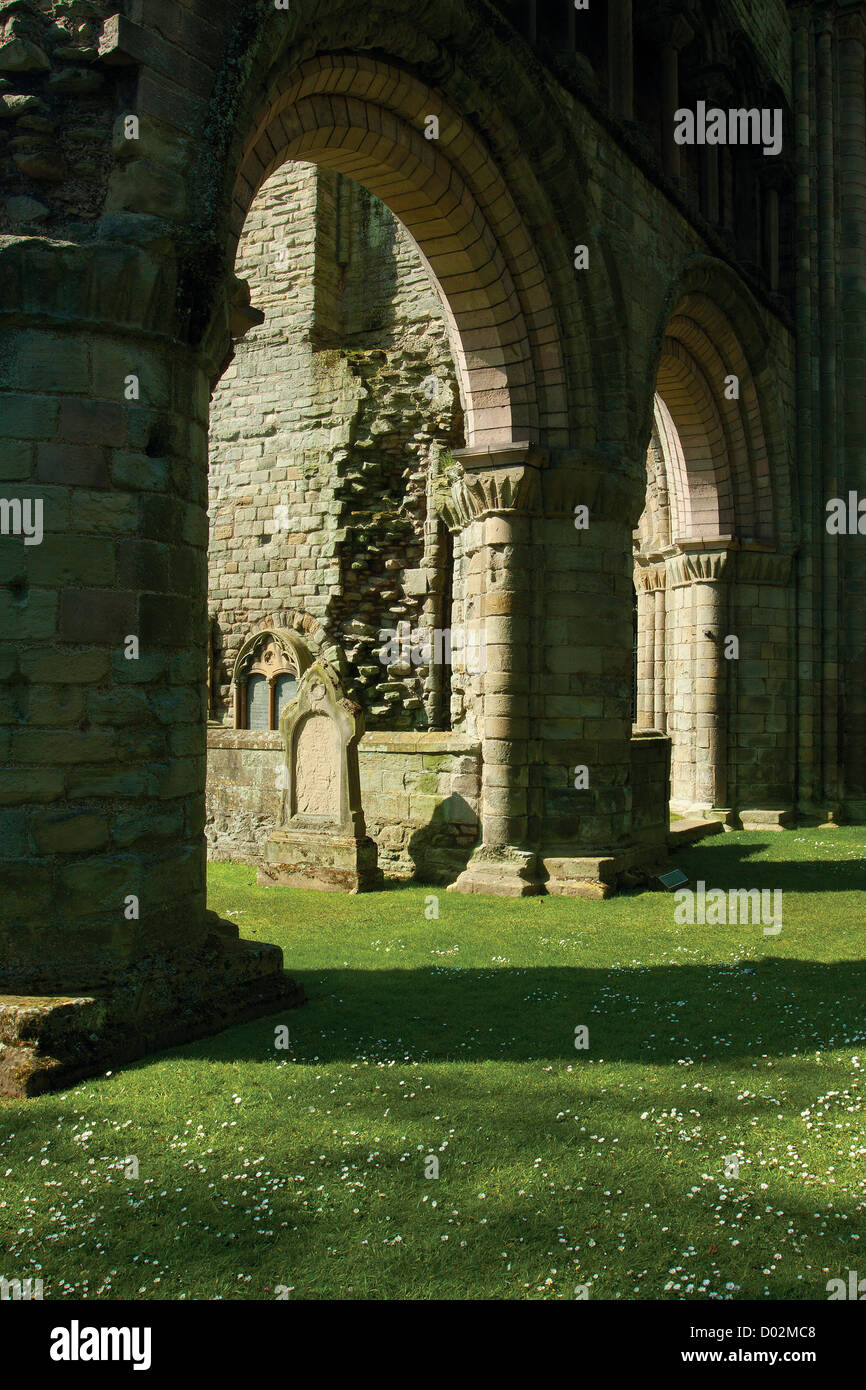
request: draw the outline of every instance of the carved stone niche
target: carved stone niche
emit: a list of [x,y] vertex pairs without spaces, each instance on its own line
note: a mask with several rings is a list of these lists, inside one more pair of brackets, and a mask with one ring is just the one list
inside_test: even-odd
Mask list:
[[285,752],[281,784],[283,795],[280,823],[267,840],[264,862],[258,870],[258,883],[357,893],[382,887],[376,843],[367,836],[360,794],[358,743],[364,731],[363,711],[346,697],[337,678],[325,664],[316,660],[304,673],[294,699],[284,709],[279,723]]

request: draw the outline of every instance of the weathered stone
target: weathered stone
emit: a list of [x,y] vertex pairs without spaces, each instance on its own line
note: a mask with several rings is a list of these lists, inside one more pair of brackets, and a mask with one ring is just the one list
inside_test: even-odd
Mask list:
[[24,38],[13,36],[0,43],[0,71],[24,72],[49,70],[51,66],[48,56],[38,45]]
[[[305,998],[303,987],[282,971],[282,953],[277,947],[240,940],[235,925],[208,915],[209,934],[199,949],[181,957],[155,956],[117,973],[109,990],[77,997],[30,994],[0,996],[0,1095],[22,1098],[61,1087],[157,1049],[223,1030],[230,1024],[299,1006]],[[146,1012],[137,1005],[145,988],[149,996]]]
[[39,142],[37,137],[26,135],[12,139],[10,143],[13,161],[21,172],[34,179],[52,182],[60,182],[66,175],[66,166],[62,157],[52,145]]

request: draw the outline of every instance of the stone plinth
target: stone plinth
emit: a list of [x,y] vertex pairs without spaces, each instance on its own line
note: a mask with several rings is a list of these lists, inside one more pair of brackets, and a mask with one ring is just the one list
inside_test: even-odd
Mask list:
[[180,1045],[256,1017],[277,1013],[305,1002],[304,988],[284,972],[282,952],[277,946],[238,939],[238,927],[207,913],[209,933],[201,949],[186,955],[160,957],[138,962],[117,977],[110,987],[78,995],[0,995],[0,1095],[24,1098],[63,1087],[159,1049]]
[[384,878],[377,864],[377,847],[372,839],[334,833],[300,830],[276,829],[268,840],[265,864],[259,867],[258,882],[263,885],[277,885],[353,893],[381,888]]
[[539,876],[538,857],[535,853],[505,846],[499,847],[481,845],[473,854],[465,871],[449,886],[448,891],[510,897],[534,896],[544,891],[542,880]]
[[282,780],[283,799],[279,825],[269,838],[258,876],[259,884],[312,888],[353,893],[380,888],[382,884],[375,842],[367,836],[361,807],[358,744],[365,728],[361,708],[347,699],[335,674],[320,660],[306,670],[294,699],[284,709],[279,725],[285,752]]
[[545,877],[542,891],[554,896],[579,897],[600,900],[613,896],[619,892],[648,885],[652,879],[670,867],[667,845],[652,845],[646,844],[620,854],[579,857],[549,855],[544,857],[542,864]]

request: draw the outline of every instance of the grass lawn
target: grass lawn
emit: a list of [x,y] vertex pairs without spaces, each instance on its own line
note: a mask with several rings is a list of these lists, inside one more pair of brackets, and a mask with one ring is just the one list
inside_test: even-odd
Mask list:
[[[826,1299],[825,1282],[854,1268],[866,1277],[864,1090],[866,995],[864,932],[866,831],[845,829],[719,835],[677,856],[693,884],[783,889],[783,932],[766,938],[760,926],[676,926],[672,894],[644,893],[600,903],[558,899],[500,900],[407,886],[355,898],[257,886],[252,868],[221,864],[210,867],[210,905],[238,922],[245,936],[279,943],[310,998],[304,1009],[248,1024],[54,1096],[0,1104],[0,1275],[44,1279],[46,1298],[264,1299],[285,1285],[293,1298],[573,1298],[579,1284],[603,1299]],[[289,1049],[275,1049],[275,1026],[288,1024]],[[589,1050],[575,1050],[575,1028],[589,1027]],[[424,1177],[429,1154],[439,1159],[439,1179]],[[138,1159],[139,1178],[126,1177],[123,1162]]]

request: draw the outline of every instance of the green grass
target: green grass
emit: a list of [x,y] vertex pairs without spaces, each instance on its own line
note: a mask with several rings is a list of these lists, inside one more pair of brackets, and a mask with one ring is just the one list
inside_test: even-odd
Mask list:
[[[252,938],[277,942],[310,996],[305,1008],[280,1016],[289,1028],[289,1050],[274,1049],[276,1019],[259,1020],[54,1096],[0,1106],[0,1218],[6,1277],[43,1277],[46,1297],[270,1298],[281,1284],[296,1298],[566,1298],[587,1283],[593,1298],[824,1299],[826,1282],[853,1267],[865,1277],[863,1108],[866,1049],[863,829],[720,835],[677,856],[692,882],[784,890],[784,930],[766,938],[759,926],[675,926],[673,896],[649,892],[598,903],[559,899],[497,900],[409,886],[354,898],[256,886],[252,868],[211,865],[210,902]],[[118,1162],[136,1156],[140,1178],[128,1180]],[[423,1176],[428,1153],[440,1160],[438,1181]],[[589,1028],[589,1050],[573,1047],[578,1024]],[[740,1158],[739,1178],[724,1176],[730,1155]],[[424,917],[432,894],[438,895],[439,920]]]

